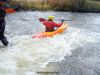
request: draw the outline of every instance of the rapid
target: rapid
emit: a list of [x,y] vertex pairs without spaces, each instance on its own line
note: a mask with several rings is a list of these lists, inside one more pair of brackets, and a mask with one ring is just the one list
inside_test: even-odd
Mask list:
[[[6,29],[5,33],[10,43],[8,46],[9,47],[4,47],[0,41],[0,75],[47,75],[44,73],[39,74],[36,72],[43,72],[47,71],[51,72],[55,72],[55,71],[59,72],[59,74],[60,75],[99,75],[100,73],[100,27],[100,14],[92,13],[84,13],[60,12],[50,12],[52,11],[44,12],[37,11],[31,12],[32,11],[29,11],[25,12],[18,12],[11,14],[7,14],[6,19]],[[67,22],[69,26],[67,30],[66,30],[61,34],[56,35],[51,38],[36,39],[32,39],[32,35],[40,32],[45,30],[44,26],[37,20],[41,17],[46,18],[50,15],[54,15],[56,17],[55,21],[57,22],[61,22],[58,20],[61,19],[72,20]],[[52,73],[48,75],[53,75]],[[57,75],[58,75],[58,74],[53,74]]]

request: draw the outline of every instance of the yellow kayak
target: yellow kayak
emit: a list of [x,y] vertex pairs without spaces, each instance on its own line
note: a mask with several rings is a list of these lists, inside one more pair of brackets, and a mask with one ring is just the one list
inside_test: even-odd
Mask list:
[[68,28],[68,26],[65,22],[64,24],[57,29],[57,30],[50,32],[41,32],[32,36],[32,38],[40,38],[51,37],[57,34],[59,34],[63,32],[64,30]]

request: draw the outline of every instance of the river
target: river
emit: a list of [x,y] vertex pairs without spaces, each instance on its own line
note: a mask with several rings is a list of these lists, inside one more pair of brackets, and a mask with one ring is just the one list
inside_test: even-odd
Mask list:
[[[34,12],[29,11],[25,12],[18,12],[11,14],[7,14],[6,17],[6,29],[5,33],[10,43],[8,47],[4,47],[0,41],[0,75],[100,75],[100,14],[98,13],[80,13],[74,12],[76,13],[68,12],[50,12],[52,11],[44,12],[36,11]],[[54,36],[51,38],[36,39],[32,39],[32,35],[40,32],[45,30],[44,26],[37,20],[41,17],[46,18],[50,15],[54,15],[56,17],[55,21],[60,23],[59,19],[62,19],[71,20],[67,22],[69,26],[67,30],[66,30],[61,34]]]

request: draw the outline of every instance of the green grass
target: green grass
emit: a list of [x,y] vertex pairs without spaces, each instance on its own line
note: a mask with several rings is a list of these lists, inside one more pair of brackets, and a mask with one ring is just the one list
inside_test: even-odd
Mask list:
[[[14,1],[9,3],[12,5],[20,4],[24,9],[28,10],[29,9],[33,9],[34,8],[38,10],[59,10],[64,11],[64,10],[68,11],[69,10],[73,10],[70,8],[74,7],[72,2],[70,1],[72,0],[50,0],[52,1],[47,4],[48,3],[44,3],[44,6],[43,3],[40,1],[42,0],[38,1],[34,1],[34,0],[30,2],[31,1],[24,2],[26,1],[21,0],[23,1]],[[100,1],[94,0],[87,0],[87,1],[82,9],[84,11],[100,11]]]
[[61,0],[55,1],[57,0],[51,0],[47,5],[46,1],[43,6],[43,2],[41,0],[39,1],[34,1],[34,0],[30,2],[31,1],[25,1],[27,2],[20,0],[22,1],[12,1],[11,0],[10,5],[14,5],[19,4],[24,8],[26,9],[30,9],[35,8],[39,10],[61,10],[70,9],[67,7],[71,5],[70,0],[66,1],[68,0]]
[[84,10],[91,11],[95,11],[93,12],[97,11],[100,11],[100,1],[87,1],[84,7]]

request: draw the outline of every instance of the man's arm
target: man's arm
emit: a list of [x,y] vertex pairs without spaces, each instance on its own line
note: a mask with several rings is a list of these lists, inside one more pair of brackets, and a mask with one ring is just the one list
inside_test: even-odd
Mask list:
[[56,27],[60,27],[63,23],[55,23],[55,21],[53,25]]

